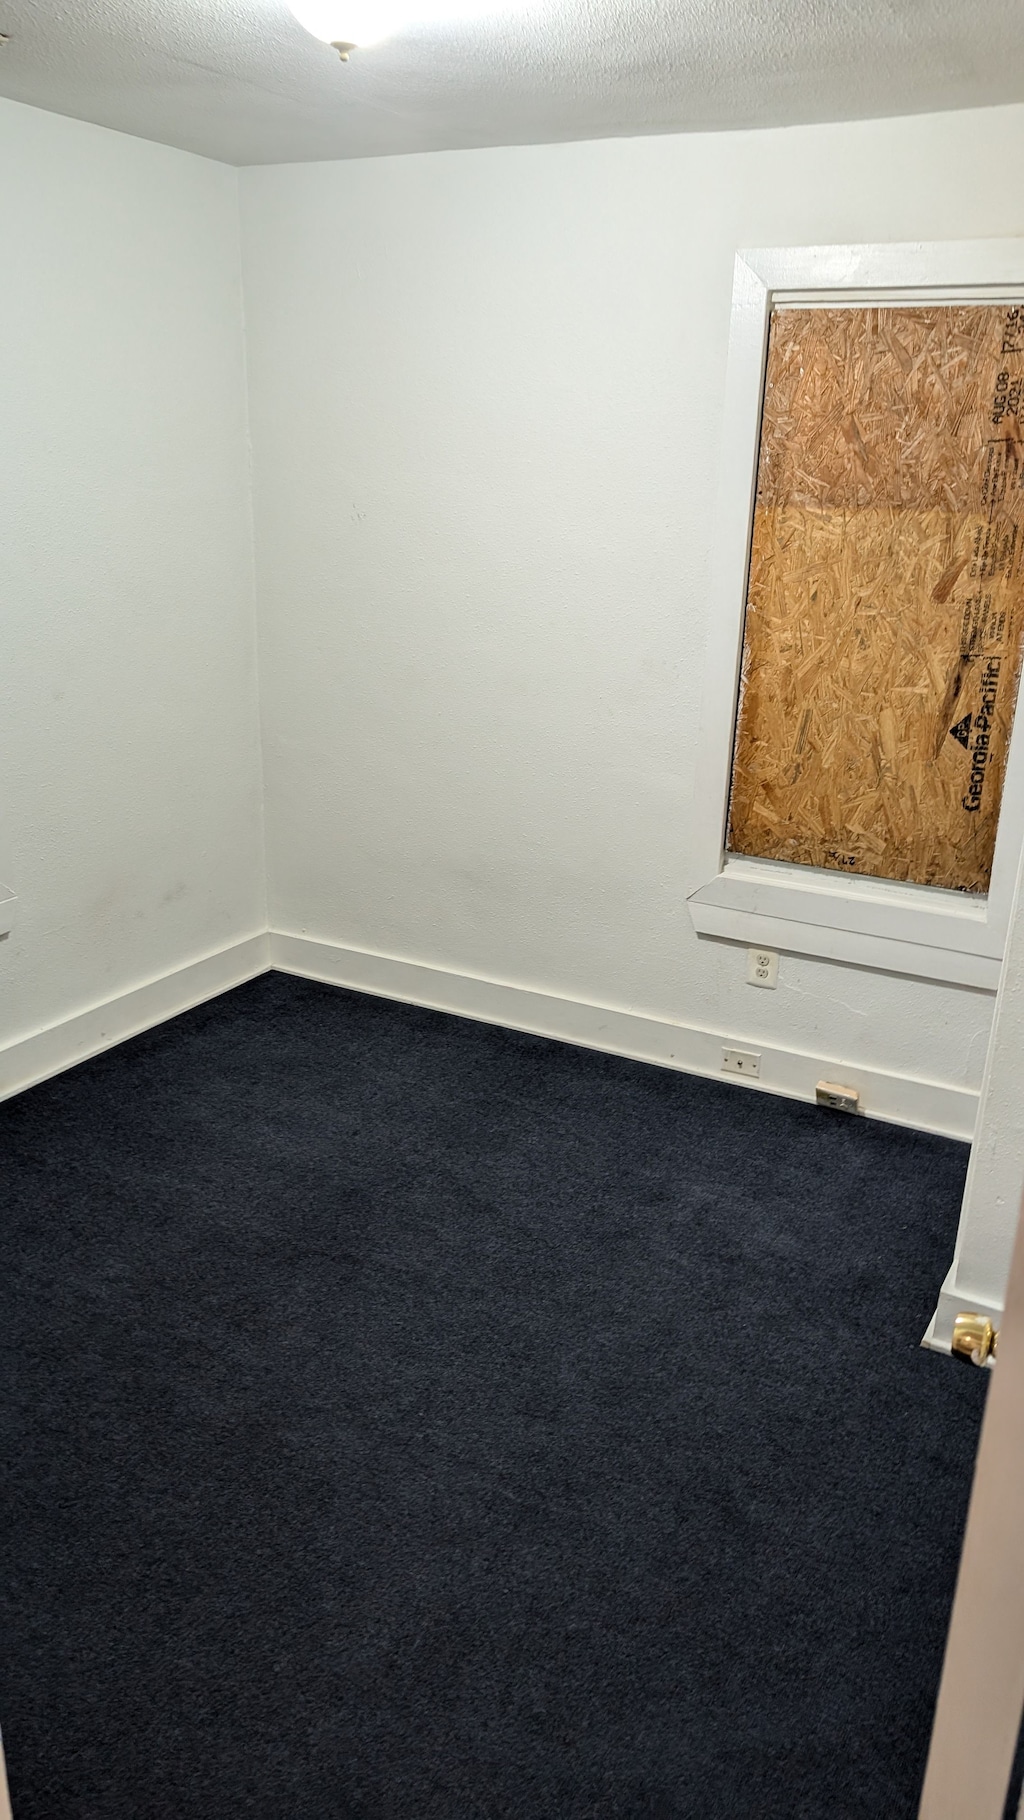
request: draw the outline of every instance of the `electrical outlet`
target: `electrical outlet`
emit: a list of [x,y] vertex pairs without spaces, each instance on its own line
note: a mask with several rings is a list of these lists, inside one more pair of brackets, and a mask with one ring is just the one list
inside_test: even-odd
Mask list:
[[749,948],[748,956],[747,982],[755,986],[765,988],[776,988],[778,979],[779,956],[777,952],[761,949]]
[[759,1077],[761,1056],[759,1052],[751,1052],[733,1048],[723,1048],[722,1057],[722,1071],[755,1078]]
[[816,1100],[819,1105],[827,1106],[832,1109],[856,1114],[860,1109],[860,1091],[853,1087],[833,1082],[821,1081],[816,1084]]

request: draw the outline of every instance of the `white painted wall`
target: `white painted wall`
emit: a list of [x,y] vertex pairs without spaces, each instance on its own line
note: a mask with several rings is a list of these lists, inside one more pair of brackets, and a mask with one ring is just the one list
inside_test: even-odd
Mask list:
[[978,1086],[993,1001],[984,993],[787,956],[776,993],[748,987],[742,951],[695,938],[684,900],[704,880],[693,861],[698,832],[720,810],[693,793],[708,572],[733,256],[738,246],[999,236],[1024,232],[1018,169],[1024,108],[755,133],[628,140],[253,169],[241,173],[256,510],[272,926],[286,932],[944,1083]]
[[16,929],[0,947],[0,1047],[265,927],[245,385],[235,171],[197,157],[5,101],[0,106],[2,284],[0,288],[0,486],[3,502],[0,704],[0,879],[19,894]]

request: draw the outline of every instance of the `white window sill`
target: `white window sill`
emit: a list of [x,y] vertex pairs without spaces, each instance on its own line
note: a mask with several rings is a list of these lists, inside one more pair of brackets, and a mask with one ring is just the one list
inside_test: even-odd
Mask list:
[[729,940],[994,991],[998,984],[1004,931],[990,922],[989,899],[913,885],[903,885],[761,860],[726,858],[718,875],[688,898],[691,917],[697,933]]

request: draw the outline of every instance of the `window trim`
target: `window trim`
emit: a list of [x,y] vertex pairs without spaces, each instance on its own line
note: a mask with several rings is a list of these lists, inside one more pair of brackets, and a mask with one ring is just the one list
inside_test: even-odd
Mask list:
[[725,837],[744,624],[769,317],[775,304],[811,307],[875,302],[1024,302],[1024,238],[940,243],[905,243],[743,250],[735,263],[700,742],[696,772],[697,800],[713,806],[696,859],[704,883],[687,898],[697,934],[995,991],[998,982],[1024,833],[1024,712],[1015,715],[1005,777],[989,893],[983,897],[725,853]]

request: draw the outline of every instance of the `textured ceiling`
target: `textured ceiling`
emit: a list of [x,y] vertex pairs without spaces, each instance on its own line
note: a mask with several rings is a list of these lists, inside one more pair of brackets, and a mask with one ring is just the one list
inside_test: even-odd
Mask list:
[[614,135],[750,127],[947,109],[1024,99],[1024,4],[1019,0],[701,0],[514,0],[477,23],[418,30],[354,54],[348,66],[294,22],[284,0],[0,0],[0,28],[11,40],[0,48],[0,94],[238,164],[337,158],[406,151],[566,140]]

